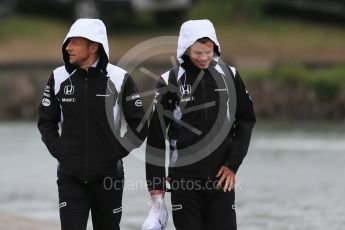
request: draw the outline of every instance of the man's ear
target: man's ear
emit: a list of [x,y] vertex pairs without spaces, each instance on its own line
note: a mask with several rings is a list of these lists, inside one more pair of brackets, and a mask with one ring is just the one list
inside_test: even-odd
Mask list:
[[99,47],[100,46],[99,43],[93,42],[90,44],[90,51],[94,54],[98,53]]

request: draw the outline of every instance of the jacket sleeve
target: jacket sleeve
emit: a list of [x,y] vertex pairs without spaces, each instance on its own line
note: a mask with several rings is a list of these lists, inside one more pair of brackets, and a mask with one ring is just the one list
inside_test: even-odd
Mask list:
[[132,150],[139,147],[147,137],[147,122],[145,118],[145,115],[143,107],[143,102],[138,92],[138,90],[132,78],[129,74],[126,74],[124,81],[123,89],[121,91],[121,95],[120,95],[124,117],[127,123],[127,130],[122,139],[125,146],[124,152],[128,154]]
[[237,71],[234,80],[235,85],[236,89],[237,105],[235,117],[235,121],[229,135],[231,135],[230,139],[231,141],[230,145],[229,154],[226,160],[224,165],[228,167],[235,173],[237,172],[243,160],[247,153],[249,146],[252,130],[256,121],[256,119],[252,101],[248,92],[238,72]]
[[147,185],[149,190],[165,190],[165,182],[166,178],[165,165],[166,138],[167,129],[169,125],[169,121],[165,115],[163,114],[169,110],[167,110],[166,99],[167,86],[161,77],[160,81],[158,81],[153,101],[153,109],[149,123],[149,127],[145,158],[146,162],[146,173]]
[[41,134],[42,141],[44,142],[52,156],[58,159],[60,152],[59,153],[60,142],[59,125],[61,114],[60,104],[56,97],[54,90],[54,77],[52,73],[45,88],[39,107],[38,116],[39,116],[38,121],[38,128]]

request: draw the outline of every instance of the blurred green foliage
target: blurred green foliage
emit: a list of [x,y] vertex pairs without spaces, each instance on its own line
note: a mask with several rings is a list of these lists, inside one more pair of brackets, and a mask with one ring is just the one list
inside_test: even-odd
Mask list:
[[190,16],[192,19],[197,18],[207,18],[214,22],[219,23],[226,23],[230,21],[245,20],[262,16],[262,10],[265,4],[265,0],[215,0],[211,1],[207,0],[199,0],[191,9]]
[[0,42],[4,39],[20,38],[25,39],[40,39],[49,41],[53,40],[57,38],[61,39],[61,34],[64,34],[68,28],[67,24],[57,19],[48,19],[42,18],[38,16],[33,16],[29,17],[20,15],[13,15],[6,18],[2,19],[0,26]]
[[310,90],[314,92],[320,100],[330,100],[335,98],[341,93],[339,92],[345,91],[345,65],[332,65],[324,67],[316,66],[310,66],[303,64],[298,64],[282,64],[276,66],[270,70],[254,70],[244,71],[246,77],[249,82],[268,81],[266,80],[272,81],[277,84],[283,84],[288,87],[295,88],[305,88]]

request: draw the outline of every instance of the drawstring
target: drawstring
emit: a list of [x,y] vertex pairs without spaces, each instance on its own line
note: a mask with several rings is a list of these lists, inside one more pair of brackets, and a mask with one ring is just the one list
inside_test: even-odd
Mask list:
[[68,78],[70,83],[71,87],[73,86],[71,79],[71,77],[77,70],[76,68],[69,76]]

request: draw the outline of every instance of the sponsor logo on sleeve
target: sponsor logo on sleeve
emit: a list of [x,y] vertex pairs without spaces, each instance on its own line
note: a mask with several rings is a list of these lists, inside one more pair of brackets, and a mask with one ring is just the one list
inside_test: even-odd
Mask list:
[[154,104],[157,104],[158,102],[157,97],[158,97],[160,93],[156,91],[155,91],[153,100]]
[[50,93],[50,86],[46,86],[44,91],[48,93]]
[[48,93],[44,92],[43,95],[43,96],[47,97],[50,97],[50,93]]
[[43,98],[42,101],[42,105],[47,107],[50,106],[51,102],[48,98]]
[[138,107],[142,107],[143,105],[142,101],[143,100],[139,99],[135,101],[135,106]]
[[252,100],[251,96],[249,94],[249,90],[247,89],[245,89],[245,92],[248,96],[250,100]]
[[132,100],[140,98],[140,96],[137,92],[135,95],[134,93],[131,97]]

